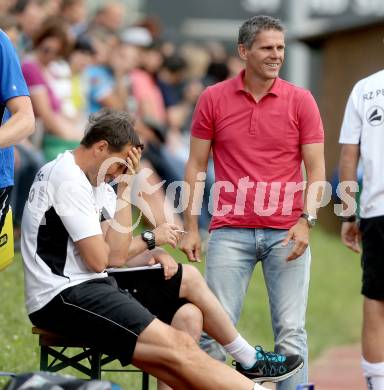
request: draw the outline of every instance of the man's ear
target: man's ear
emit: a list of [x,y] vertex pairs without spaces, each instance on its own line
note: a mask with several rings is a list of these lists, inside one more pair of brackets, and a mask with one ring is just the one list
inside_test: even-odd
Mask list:
[[99,141],[94,144],[93,145],[93,149],[95,156],[99,156],[106,153],[108,150],[109,143],[105,140],[100,140],[102,141]]
[[244,45],[245,44],[239,44],[238,47],[238,52],[241,59],[245,61],[247,60],[247,56],[248,52]]

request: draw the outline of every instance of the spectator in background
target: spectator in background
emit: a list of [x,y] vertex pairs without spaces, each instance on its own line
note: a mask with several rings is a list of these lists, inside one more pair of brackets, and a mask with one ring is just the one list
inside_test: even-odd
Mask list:
[[204,78],[204,82],[207,86],[227,79],[229,74],[228,63],[227,65],[228,58],[227,53],[223,45],[216,41],[209,41],[206,45],[208,52],[210,55],[210,62],[207,68],[207,72]]
[[13,151],[13,145],[19,142],[30,135],[34,130],[34,120],[33,111],[27,87],[22,74],[16,52],[11,42],[5,33],[0,30],[0,118],[1,122],[0,131],[0,234],[3,227],[4,221],[9,208],[13,183],[14,162]]
[[[186,163],[188,159],[188,155],[190,140],[190,128],[194,109],[197,101],[204,88],[202,81],[194,79],[183,82],[184,86],[182,93],[182,100],[177,104],[168,107],[169,130],[167,140],[167,152],[175,159],[179,161],[178,167],[184,171]],[[210,191],[214,182],[214,171],[211,156],[208,163],[207,174],[205,181],[204,193],[201,211],[198,219],[200,235],[204,244],[208,235],[208,228],[211,216],[208,210]]]
[[[119,54],[122,58],[121,62],[125,64],[124,73],[125,71],[124,83],[127,99],[125,106],[128,111],[140,120],[138,121],[137,130],[145,146],[143,157],[164,181],[165,191],[170,183],[183,180],[183,162],[171,155],[165,147],[167,136],[167,120],[164,104],[160,90],[156,83],[155,74],[151,74],[144,68],[145,64],[152,72],[156,73],[156,66],[150,67],[159,61],[143,61],[143,57],[148,54],[148,50],[155,51],[155,48],[148,49],[152,42],[152,38],[147,30],[141,27],[133,27],[122,31],[119,48]],[[179,202],[180,189],[177,188],[175,199],[166,199],[160,200],[162,196],[157,193],[158,199],[153,205],[162,202],[160,210],[171,209],[166,204],[170,202],[177,206]],[[156,224],[164,222],[165,215],[153,206],[152,211],[156,217]],[[179,216],[174,215],[174,223],[180,223]],[[153,58],[153,53],[149,56]]]
[[186,77],[188,79],[194,79],[203,80],[206,74],[210,61],[210,55],[206,48],[192,43],[184,43],[180,48],[180,53],[187,62]]
[[145,70],[152,78],[156,80],[160,69],[163,63],[164,59],[159,47],[159,42],[154,41],[148,46],[144,47],[140,54],[140,60],[141,58],[140,65],[141,69]]
[[359,206],[360,222],[358,223],[355,209],[348,209],[351,198],[356,200],[356,189],[347,186],[347,194],[349,201],[343,205],[341,235],[342,242],[350,249],[357,253],[361,253],[360,240],[362,240],[363,251],[361,261],[363,273],[362,279],[363,309],[362,352],[361,364],[367,383],[368,390],[384,390],[384,263],[383,259],[384,243],[384,186],[383,177],[384,155],[384,120],[383,116],[384,98],[382,93],[371,93],[371,91],[381,92],[384,88],[384,69],[361,80],[354,86],[347,103],[339,141],[342,145],[340,158],[339,169],[340,183],[356,183],[358,179],[358,165],[361,160],[363,186]]
[[[138,119],[137,124],[137,129],[146,147],[145,154],[151,153],[151,148],[147,149],[151,142],[158,144],[159,139],[152,127],[140,120],[140,116],[136,99],[132,92],[129,75],[131,71],[138,67],[139,60],[138,58],[139,52],[136,46],[114,41],[115,35],[103,29],[93,27],[93,34],[89,35],[96,52],[95,57],[97,62],[86,70],[86,77],[88,88],[88,104],[90,113],[94,113],[104,108],[124,109],[133,114]],[[152,188],[159,186],[158,190],[149,195],[144,192],[142,197],[149,206],[151,212],[145,215],[149,223],[156,226],[166,221],[165,210],[171,208],[165,198],[164,190],[161,186],[161,179],[153,171],[154,167],[144,158],[142,166],[151,170],[152,174],[147,177],[146,180]],[[175,223],[180,223],[180,219],[175,215]],[[137,186],[142,184],[136,182]]]
[[84,0],[62,0],[60,14],[64,21],[68,24],[69,32],[74,39],[85,32],[87,28],[87,24],[86,17],[87,16],[86,1]]
[[54,79],[48,67],[55,61],[66,56],[71,45],[67,31],[64,25],[59,20],[53,19],[44,22],[33,38],[33,43],[34,49],[32,55],[25,60],[22,64],[22,68],[25,79],[29,88],[35,114],[40,121],[43,129],[43,139],[42,146],[45,158],[48,161],[54,159],[57,155],[65,150],[74,148],[78,145],[83,135],[83,131],[81,125],[63,115],[61,103],[54,90]]
[[89,86],[85,74],[87,70],[93,63],[95,54],[95,50],[92,45],[91,40],[84,36],[79,36],[75,41],[73,49],[70,54],[68,60],[71,71],[71,101],[76,113],[76,117],[84,121],[89,114],[88,110],[87,97]]
[[116,35],[111,33],[104,29],[95,27],[86,33],[90,40],[95,51],[94,64],[87,68],[85,74],[88,91],[87,97],[88,111],[91,113],[95,113],[104,107],[117,109],[121,110],[125,108],[126,92],[122,85],[124,82],[123,77],[125,64],[121,59],[120,53],[118,53],[118,41]]
[[[150,69],[145,69],[145,65],[149,66],[143,59],[147,58],[146,52],[153,43],[152,38],[148,30],[142,27],[130,27],[122,32],[120,36],[121,44],[121,50],[127,61],[129,55],[136,59],[130,62],[131,69],[126,68],[126,84],[129,90],[129,96],[135,98],[136,110],[135,114],[141,117],[150,119],[157,122],[162,125],[166,125],[166,113],[163,99],[159,88],[156,82],[155,75],[157,72],[155,68],[150,67],[151,74],[147,71]],[[161,65],[161,61],[157,61],[158,69]],[[158,51],[160,58],[162,56]]]
[[90,28],[101,28],[106,30],[111,33],[117,34],[123,26],[125,19],[125,5],[117,1],[113,1],[115,2],[110,2],[100,7],[96,12],[90,24]]
[[157,83],[161,91],[166,108],[179,104],[183,98],[183,91],[185,84],[185,79],[187,64],[184,58],[176,53],[165,58],[161,66],[157,75]]
[[16,18],[17,22],[21,29],[21,35],[17,47],[18,51],[23,55],[26,53],[31,51],[33,47],[32,37],[37,30],[41,25],[46,16],[42,7],[37,0],[16,0],[15,4],[11,8],[10,13]]
[[60,11],[62,2],[62,0],[37,0],[38,3],[42,8],[45,18],[57,17],[61,17]]

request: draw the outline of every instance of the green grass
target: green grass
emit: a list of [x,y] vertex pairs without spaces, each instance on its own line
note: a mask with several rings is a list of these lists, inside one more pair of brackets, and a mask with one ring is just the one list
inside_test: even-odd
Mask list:
[[[315,229],[312,234],[311,242],[312,248],[312,273],[307,321],[311,357],[315,358],[325,349],[332,346],[358,342],[360,334],[361,312],[360,279],[360,258],[342,246],[338,236],[330,235],[319,229]],[[0,274],[0,371],[24,372],[38,370],[39,360],[37,337],[31,334],[31,327],[24,308],[23,285],[23,275],[20,256],[17,256],[15,262]],[[260,269],[258,266],[251,282],[238,330],[252,343],[265,345],[269,349],[273,346],[269,312],[265,288]],[[140,376],[131,374],[109,373],[104,377],[122,385],[124,389],[134,390],[140,388]],[[185,256],[179,252],[169,249],[181,261],[185,262]],[[0,388],[4,382],[4,378],[0,379]],[[150,388],[155,389],[153,380]],[[76,374],[73,370],[65,372]]]

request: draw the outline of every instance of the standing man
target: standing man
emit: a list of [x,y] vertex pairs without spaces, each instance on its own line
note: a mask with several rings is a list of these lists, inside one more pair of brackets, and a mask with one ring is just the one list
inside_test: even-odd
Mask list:
[[[284,58],[284,28],[279,20],[268,16],[255,16],[244,22],[239,31],[238,44],[239,55],[245,62],[245,69],[236,77],[207,88],[201,96],[194,113],[192,128],[190,154],[186,170],[186,179],[193,195],[197,185],[201,186],[197,179],[206,170],[209,153],[212,147],[215,170],[215,187],[211,194],[211,203],[214,209],[210,229],[211,233],[207,253],[206,276],[209,285],[224,306],[234,323],[238,321],[249,281],[257,261],[261,262],[269,297],[276,353],[297,353],[305,357],[305,368],[289,379],[279,383],[278,390],[295,389],[297,383],[307,383],[307,340],[305,322],[310,266],[309,231],[316,221],[317,204],[315,197],[307,195],[314,191],[306,191],[303,202],[303,182],[301,166],[303,160],[306,171],[308,189],[315,182],[324,182],[323,127],[317,106],[310,92],[284,81],[278,77]],[[188,232],[181,244],[190,261],[200,261],[200,241],[194,204],[191,199],[185,218],[185,228]],[[224,351],[211,339],[203,338],[202,345],[211,355],[221,359],[225,358]]]
[[34,129],[34,116],[28,90],[23,77],[17,55],[7,35],[0,29],[0,119],[1,123],[0,130],[0,234],[8,211],[13,183],[13,172],[14,166],[13,145],[31,134]]
[[[343,212],[341,234],[342,242],[354,252],[361,253],[359,241],[361,237],[363,246],[362,257],[363,280],[362,293],[364,297],[363,310],[362,353],[362,368],[367,381],[368,390],[384,390],[384,263],[383,259],[384,247],[384,183],[383,178],[384,156],[384,70],[383,70],[359,81],[354,87],[347,103],[339,141],[342,145],[340,160],[340,182],[357,181],[356,171],[360,157],[363,169],[363,187],[360,199],[360,223],[358,227],[355,210],[348,210],[345,202]],[[355,193],[349,190],[347,195],[355,198]]]

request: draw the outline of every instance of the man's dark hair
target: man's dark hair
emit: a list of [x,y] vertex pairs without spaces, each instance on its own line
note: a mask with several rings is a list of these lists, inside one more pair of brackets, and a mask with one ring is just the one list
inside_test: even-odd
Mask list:
[[246,20],[241,26],[239,30],[238,39],[238,44],[243,44],[247,49],[251,48],[254,41],[259,33],[266,30],[276,30],[285,33],[285,28],[283,24],[280,19],[269,16],[261,15],[257,15]]
[[88,125],[83,138],[80,144],[88,148],[97,142],[104,140],[108,142],[110,151],[115,152],[120,152],[127,144],[135,146],[140,145],[140,140],[134,129],[134,122],[130,115],[126,112],[109,109],[104,109],[90,116]]

